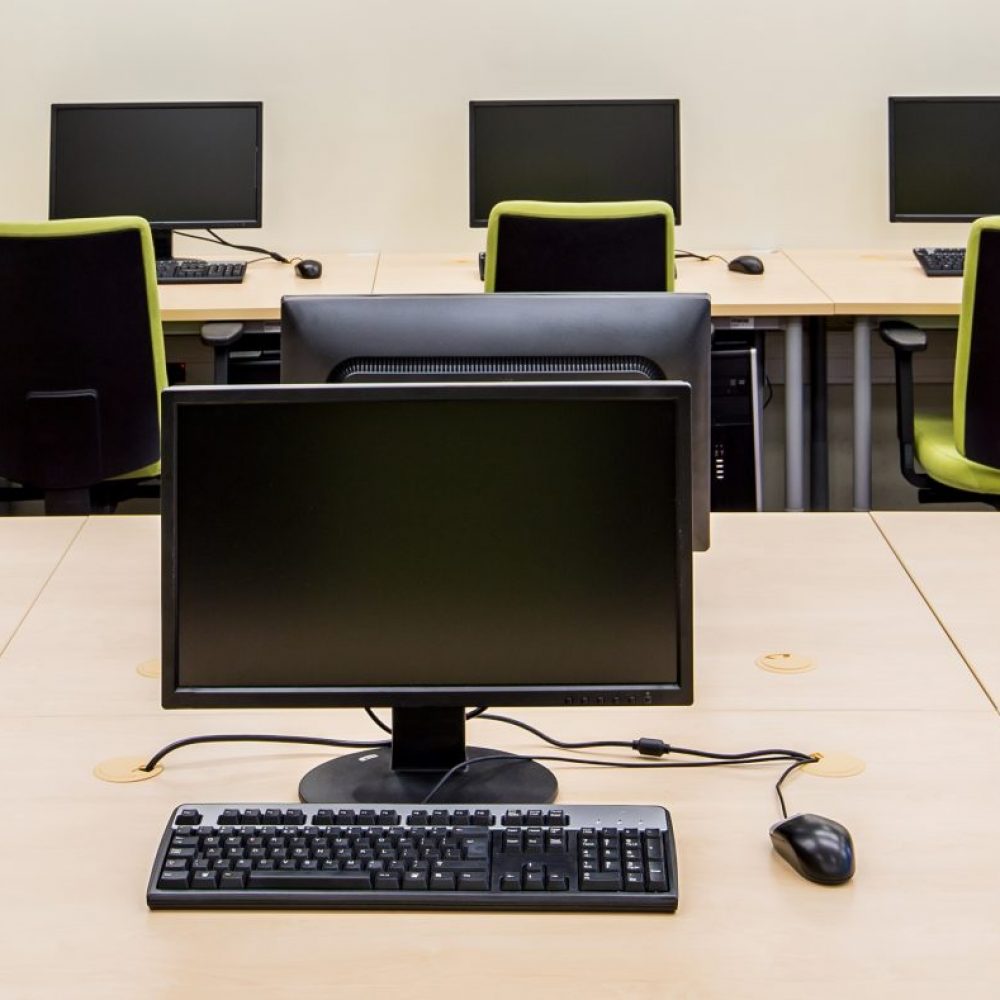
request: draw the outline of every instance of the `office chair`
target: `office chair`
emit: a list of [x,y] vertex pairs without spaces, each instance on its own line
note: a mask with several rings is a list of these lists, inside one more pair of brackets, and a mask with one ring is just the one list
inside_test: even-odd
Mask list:
[[589,202],[504,201],[495,205],[488,220],[485,283],[485,292],[608,291],[673,291],[674,282],[674,216],[672,208],[663,201]]
[[118,217],[0,225],[0,350],[0,477],[19,485],[0,486],[0,500],[44,499],[46,514],[112,512],[119,500],[136,496],[158,496],[158,483],[148,481],[159,474],[159,396],[167,381],[151,234],[147,221],[134,217]]
[[968,239],[958,331],[951,416],[914,411],[913,355],[927,347],[927,333],[901,320],[880,324],[880,337],[893,348],[895,359],[898,433],[902,474],[917,488],[920,503],[979,501],[1000,509],[1000,216],[980,219],[973,224]]

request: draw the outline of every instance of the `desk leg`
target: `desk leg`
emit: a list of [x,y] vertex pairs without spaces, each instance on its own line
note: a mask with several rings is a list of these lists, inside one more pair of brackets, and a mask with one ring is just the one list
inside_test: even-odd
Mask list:
[[855,510],[866,511],[871,509],[872,490],[871,483],[872,445],[871,360],[871,319],[867,317],[856,317],[854,323],[853,395],[853,425],[854,435],[853,448],[854,466],[853,489],[853,506]]
[[803,358],[803,322],[801,318],[789,318],[785,330],[785,418],[786,426],[785,449],[785,501],[786,511],[804,511],[804,470],[803,391],[804,381]]

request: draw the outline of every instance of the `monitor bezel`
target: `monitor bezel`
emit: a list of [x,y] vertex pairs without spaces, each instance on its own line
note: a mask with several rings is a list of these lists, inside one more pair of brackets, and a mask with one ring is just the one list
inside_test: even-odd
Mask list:
[[[693,698],[692,578],[690,420],[690,386],[680,382],[591,382],[362,384],[175,387],[163,392],[162,529],[161,533],[162,677],[161,700],[163,708],[332,708],[496,705],[501,706],[586,706],[691,705]],[[350,405],[351,401],[477,398],[481,399],[662,400],[674,406],[676,414],[674,459],[677,488],[676,530],[673,559],[677,575],[675,680],[659,684],[555,685],[413,685],[403,686],[245,687],[181,686],[178,657],[177,489],[176,448],[178,415],[185,406],[337,401],[335,405]]]
[[902,104],[975,103],[993,103],[1000,104],[1000,96],[963,96],[959,95],[911,96],[888,96],[888,172],[889,194],[889,222],[972,222],[991,213],[985,212],[975,214],[925,213],[899,212],[896,207],[896,179],[895,114],[896,107]]
[[259,228],[262,224],[263,150],[263,101],[208,101],[204,102],[113,102],[55,103],[51,105],[49,148],[49,219],[54,218],[56,181],[56,153],[57,119],[60,112],[71,110],[98,110],[119,111],[123,110],[218,109],[248,108],[255,110],[256,135],[254,217],[245,219],[206,219],[147,220],[152,230],[170,230],[182,228]]
[[469,154],[468,169],[469,191],[469,228],[486,228],[489,218],[476,217],[475,162],[475,111],[481,107],[548,107],[552,106],[571,107],[662,105],[672,109],[675,140],[673,171],[675,180],[676,204],[671,203],[675,225],[681,224],[680,98],[618,98],[612,99],[469,100]]

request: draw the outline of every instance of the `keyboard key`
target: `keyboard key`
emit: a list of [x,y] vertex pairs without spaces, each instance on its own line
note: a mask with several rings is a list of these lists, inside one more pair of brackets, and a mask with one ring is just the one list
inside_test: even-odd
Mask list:
[[371,877],[365,872],[290,871],[263,871],[257,870],[250,873],[248,885],[250,889],[265,889],[316,890],[320,889],[343,890],[354,890],[371,889]]

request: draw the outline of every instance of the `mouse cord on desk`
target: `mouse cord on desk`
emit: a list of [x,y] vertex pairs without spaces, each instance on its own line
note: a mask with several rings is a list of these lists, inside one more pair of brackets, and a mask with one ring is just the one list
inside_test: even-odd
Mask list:
[[674,255],[675,259],[680,258],[687,258],[696,259],[700,261],[707,261],[711,259],[717,259],[728,265],[730,261],[718,254],[701,255],[692,251],[684,250],[675,250]]
[[[429,804],[444,785],[456,775],[471,766],[488,761],[509,760],[560,762],[602,767],[633,769],[665,769],[719,767],[785,761],[789,759],[787,754],[767,756],[749,756],[737,758],[685,761],[640,762],[623,760],[618,761],[556,755],[495,753],[469,759],[452,767],[425,796],[421,804]],[[795,762],[794,768],[810,762],[814,758]],[[789,768],[778,781],[783,780]]]
[[776,783],[775,788],[780,804],[783,820],[788,818],[785,800],[781,788],[782,785],[788,776],[795,770],[818,759],[816,756],[811,756],[806,760],[801,760],[794,763],[787,768],[781,775]]
[[[205,227],[209,237],[199,235],[184,231],[175,231],[175,234],[192,239],[219,244],[230,248],[263,254],[266,256],[257,260],[270,258],[281,263],[290,264],[302,258],[296,257],[289,258],[266,248],[250,245],[237,244],[227,240],[210,228]],[[257,261],[249,261],[253,263]]]

